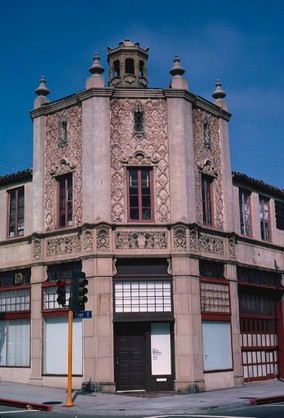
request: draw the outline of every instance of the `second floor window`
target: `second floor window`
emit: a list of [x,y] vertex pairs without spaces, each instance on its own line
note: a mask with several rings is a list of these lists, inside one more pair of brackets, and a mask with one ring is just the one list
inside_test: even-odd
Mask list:
[[23,235],[24,233],[24,186],[19,188],[15,189],[8,192],[8,203],[9,207],[8,214],[8,235],[10,238]]
[[59,228],[70,226],[73,224],[73,189],[72,174],[69,174],[58,178],[58,189],[59,203],[58,224]]
[[240,231],[242,235],[247,236],[251,236],[251,224],[250,203],[250,194],[247,190],[240,189],[239,192],[239,199],[240,219]]
[[260,221],[261,239],[267,241],[271,240],[270,239],[270,226],[269,205],[269,199],[265,197],[261,196],[259,196],[259,211]]
[[212,208],[213,202],[212,192],[213,182],[213,178],[207,175],[202,174],[201,177],[202,200],[202,221],[204,225],[209,226],[213,226],[213,206]]
[[153,219],[152,198],[152,170],[148,168],[132,168],[128,170],[128,217],[130,221],[150,221]]

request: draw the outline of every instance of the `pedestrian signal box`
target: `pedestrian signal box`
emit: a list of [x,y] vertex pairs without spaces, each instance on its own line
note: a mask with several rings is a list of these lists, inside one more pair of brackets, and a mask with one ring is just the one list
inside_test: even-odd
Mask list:
[[61,280],[58,280],[57,283],[57,295],[58,295],[57,299],[57,303],[63,307],[67,306],[66,305],[66,293],[65,282]]

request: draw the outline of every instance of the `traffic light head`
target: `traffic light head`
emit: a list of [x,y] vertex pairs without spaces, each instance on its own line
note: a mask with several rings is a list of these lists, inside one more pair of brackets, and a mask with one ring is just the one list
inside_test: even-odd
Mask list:
[[85,308],[85,304],[88,300],[87,296],[88,290],[86,286],[88,285],[88,281],[85,276],[85,273],[81,272],[81,274],[79,278],[78,279],[78,304],[82,309],[80,310],[84,310]]
[[87,295],[88,291],[87,287],[88,283],[85,273],[80,271],[81,272],[77,272],[73,275],[72,286],[72,302],[71,306],[73,311],[81,311],[85,310],[85,304],[88,300]]
[[58,295],[57,299],[57,303],[63,307],[65,307],[66,303],[66,295],[65,282],[61,280],[58,280],[57,283],[57,295]]

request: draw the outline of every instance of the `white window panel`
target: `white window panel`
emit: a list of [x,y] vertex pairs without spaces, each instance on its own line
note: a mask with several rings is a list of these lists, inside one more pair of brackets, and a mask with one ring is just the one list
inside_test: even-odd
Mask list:
[[232,369],[232,363],[231,338],[230,322],[226,321],[203,321],[202,324],[203,350],[203,355],[204,371]]
[[[44,374],[64,375],[68,373],[68,318],[64,316],[65,317],[51,317],[45,318],[44,335]],[[73,319],[73,347],[72,374],[82,375],[82,319]]]

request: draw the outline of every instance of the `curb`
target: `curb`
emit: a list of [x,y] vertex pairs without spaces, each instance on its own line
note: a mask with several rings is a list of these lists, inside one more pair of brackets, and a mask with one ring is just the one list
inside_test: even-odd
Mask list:
[[0,404],[2,405],[13,406],[19,408],[33,409],[45,411],[52,411],[52,406],[38,403],[32,402],[23,401],[10,399],[0,398]]
[[262,398],[258,398],[252,399],[250,401],[250,405],[261,405],[265,404],[281,402],[284,401],[284,395],[280,395],[276,396]]

